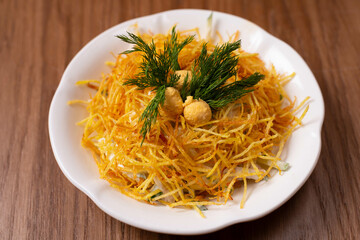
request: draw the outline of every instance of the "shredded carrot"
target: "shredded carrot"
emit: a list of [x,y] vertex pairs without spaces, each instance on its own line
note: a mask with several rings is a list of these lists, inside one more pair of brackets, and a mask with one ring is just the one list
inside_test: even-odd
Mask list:
[[[188,125],[182,116],[170,117],[161,113],[141,147],[140,145],[142,138],[140,131],[142,124],[139,119],[144,109],[154,96],[152,89],[138,90],[133,86],[123,85],[124,80],[136,76],[143,56],[136,51],[127,55],[119,54],[114,61],[105,63],[112,69],[110,74],[104,74],[102,80],[84,80],[78,82],[97,89],[95,96],[89,101],[72,101],[68,103],[85,103],[89,114],[87,118],[80,122],[85,127],[81,144],[92,152],[98,166],[101,178],[105,179],[127,196],[152,204],[165,204],[171,207],[186,207],[195,209],[203,216],[199,206],[224,204],[231,198],[235,188],[243,187],[244,191],[241,202],[241,209],[245,203],[247,186],[253,181],[257,182],[269,176],[272,169],[282,170],[278,164],[287,139],[301,122],[308,108],[304,110],[300,118],[294,116],[307,104],[308,98],[298,104],[287,95],[284,86],[294,75],[285,76],[277,73],[274,67],[266,69],[264,63],[256,53],[248,53],[240,49],[235,53],[239,58],[237,69],[237,79],[247,77],[256,72],[263,73],[266,77],[255,86],[255,91],[213,113],[211,122],[197,126]],[[204,40],[199,37],[181,51],[179,55],[179,64],[181,68],[190,70],[195,60],[199,56]],[[161,48],[164,41],[170,34],[146,34],[140,35],[147,42],[154,41],[157,48]],[[189,33],[200,32],[196,29],[180,32],[180,40],[184,39]],[[239,36],[239,32],[231,35],[231,41],[235,41]],[[215,46],[209,42],[207,46],[210,53]]]

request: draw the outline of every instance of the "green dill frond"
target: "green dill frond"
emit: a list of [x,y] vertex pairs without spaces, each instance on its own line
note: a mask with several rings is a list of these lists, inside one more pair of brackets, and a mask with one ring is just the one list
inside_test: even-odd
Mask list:
[[149,87],[153,87],[156,89],[164,85],[168,87],[173,87],[176,85],[176,81],[168,81],[170,72],[173,72],[180,69],[178,62],[178,56],[181,50],[194,39],[194,36],[190,36],[181,42],[178,42],[178,35],[174,26],[172,29],[170,38],[164,42],[164,49],[158,52],[153,41],[148,44],[140,37],[128,32],[128,36],[124,35],[117,35],[118,38],[127,43],[134,44],[133,49],[122,52],[128,54],[134,52],[142,52],[143,60],[140,66],[140,71],[134,78],[126,80],[124,84],[127,85],[136,85],[140,89],[144,89]]
[[230,84],[217,89],[218,95],[214,98],[208,101],[209,106],[214,109],[218,109],[223,107],[230,103],[231,103],[237,100],[246,94],[253,91],[254,90],[249,88],[252,87],[258,83],[258,82],[264,78],[264,75],[260,74],[257,72],[247,78],[239,81],[236,81]]
[[207,53],[206,44],[204,44],[200,55],[198,59],[195,63],[195,67],[193,73],[193,77],[190,82],[189,95],[192,95],[196,99],[200,98],[205,101],[212,99],[218,93],[214,90],[223,85],[226,81],[228,79],[236,74],[236,68],[238,60],[236,56],[232,52],[240,48],[240,40],[233,43],[226,43],[220,46],[216,46],[213,52],[209,56]]
[[134,44],[133,49],[128,50],[123,52],[123,54],[128,54],[130,53],[139,51],[140,52],[144,52],[145,54],[152,55],[155,51],[156,53],[156,48],[154,42],[152,42],[149,44],[148,44],[140,37],[132,33],[128,32],[126,33],[130,36],[122,35],[117,35],[116,37],[127,43],[132,44]]
[[188,83],[190,79],[189,80],[189,75],[187,74],[184,79],[183,85],[182,86],[180,90],[180,95],[183,101],[185,101],[189,91]]
[[180,70],[180,67],[178,63],[178,56],[181,50],[194,39],[194,36],[192,35],[186,38],[186,39],[179,43],[178,40],[178,35],[176,32],[175,27],[173,27],[171,32],[172,32],[170,40],[171,41],[166,44],[169,48],[169,56],[171,60],[171,67],[173,71]]
[[177,83],[180,77],[180,76],[174,73],[171,73],[168,78],[168,85],[166,86],[170,86],[172,87],[176,86]]
[[151,127],[156,121],[157,117],[159,113],[159,106],[163,104],[165,99],[165,92],[166,86],[162,86],[157,89],[157,91],[155,97],[153,98],[145,109],[140,117],[139,121],[143,121],[143,125],[140,131],[140,135],[141,134],[143,138],[141,144],[142,144],[145,138],[147,133],[150,131]]
[[[212,53],[208,55],[207,44],[203,44],[201,52],[192,69],[192,78],[186,75],[180,94],[184,102],[187,96],[192,96],[196,99],[201,99],[209,104],[210,107],[215,110],[223,107],[230,103],[235,101],[253,90],[252,87],[265,77],[263,74],[256,73],[245,79],[225,85],[226,81],[237,74],[237,68],[238,58],[233,52],[240,48],[241,44],[240,40],[232,43],[226,43],[216,47]],[[122,35],[116,36],[125,42],[134,45],[130,50],[123,52],[125,54],[136,52],[142,52],[143,60],[140,64],[140,72],[133,78],[125,80],[124,84],[137,86],[140,89],[152,88],[156,91],[156,95],[145,109],[139,120],[144,122],[140,132],[144,140],[151,127],[155,122],[159,113],[159,106],[163,104],[165,100],[165,89],[168,87],[175,87],[180,77],[174,72],[181,69],[178,62],[178,57],[181,50],[194,39],[193,35],[180,42],[178,40],[178,35],[174,27],[171,31],[171,36],[164,43],[163,49],[157,50],[153,41],[147,43],[140,37],[134,34]]]
[[216,46],[213,52],[208,56],[206,43],[203,46],[199,58],[195,61],[195,65],[192,71],[193,76],[189,84],[184,84],[181,95],[182,95],[183,99],[190,95],[197,99],[201,99],[209,104],[210,107],[214,109],[222,108],[228,104],[235,101],[243,96],[247,93],[252,91],[250,88],[259,82],[265,76],[258,73],[253,74],[249,78],[238,81],[228,85],[224,85],[228,79],[236,75],[236,68],[238,61],[238,57],[232,52],[240,48],[240,40],[233,43],[226,43],[220,46]]
[[157,51],[153,41],[148,44],[140,37],[128,32],[128,36],[124,35],[118,35],[117,37],[123,41],[130,44],[134,44],[133,48],[122,53],[127,54],[137,52],[142,52],[143,60],[140,65],[140,71],[134,78],[126,79],[123,85],[132,85],[137,86],[139,90],[142,90],[151,87],[156,91],[156,94],[144,111],[140,117],[140,121],[144,121],[141,131],[144,141],[146,135],[150,130],[152,124],[156,121],[158,114],[158,106],[163,104],[165,97],[165,87],[175,87],[180,77],[173,73],[180,68],[178,61],[178,56],[181,50],[194,39],[194,36],[190,36],[180,42],[178,40],[178,36],[174,26],[172,29],[170,38],[164,42],[163,50]]

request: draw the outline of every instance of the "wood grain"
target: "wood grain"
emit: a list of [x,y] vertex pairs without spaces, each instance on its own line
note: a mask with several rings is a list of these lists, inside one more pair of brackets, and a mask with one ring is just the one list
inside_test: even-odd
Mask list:
[[0,109],[1,113],[0,136],[0,239],[185,239],[186,237],[153,233],[132,227],[114,219],[104,213],[84,194],[75,188],[64,176],[57,165],[50,146],[47,125],[49,105],[65,68],[77,51],[94,37],[111,26],[132,18],[176,8],[195,8],[210,9],[230,13],[248,19],[291,45],[308,63],[320,85],[326,105],[326,114],[322,135],[323,145],[318,165],[307,182],[294,197],[276,211],[256,221],[238,224],[211,234],[194,237],[200,239],[360,239],[360,149],[359,145],[360,135],[360,0],[319,0],[269,1],[251,0],[196,1],[160,0],[143,1],[137,0],[114,1],[106,0],[73,1],[69,0],[0,0]]

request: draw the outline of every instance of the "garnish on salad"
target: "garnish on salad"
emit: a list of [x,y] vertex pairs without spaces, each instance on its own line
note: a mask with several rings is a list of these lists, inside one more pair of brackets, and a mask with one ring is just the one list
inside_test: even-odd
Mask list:
[[[193,40],[194,36],[188,37],[181,41],[178,41],[178,36],[174,26],[171,31],[171,36],[163,43],[163,49],[157,49],[153,41],[148,44],[140,37],[132,33],[128,33],[129,36],[123,35],[116,36],[127,43],[134,44],[133,48],[124,52],[124,54],[139,52],[143,55],[143,59],[139,66],[140,72],[135,75],[135,78],[126,79],[124,85],[136,85],[140,91],[146,88],[151,88],[156,91],[156,95],[147,106],[139,119],[144,121],[141,131],[143,139],[150,130],[152,125],[157,120],[159,106],[163,106],[165,111],[171,114],[179,115],[184,111],[185,120],[192,125],[207,123],[211,118],[211,112],[210,107],[214,110],[224,107],[240,98],[247,93],[253,91],[251,88],[265,76],[256,72],[247,78],[239,80],[237,79],[236,68],[238,62],[238,58],[233,52],[240,48],[240,40],[233,42],[228,42],[219,46],[215,46],[212,52],[208,54],[207,43],[202,44],[200,55],[195,60],[190,70],[181,70],[178,60],[178,56],[181,50]],[[231,77],[235,77],[235,81],[228,83],[227,82]],[[182,108],[183,100],[185,101],[184,108]]]
[[178,32],[174,26],[167,34],[130,33],[118,36],[123,41],[133,45],[131,49],[119,54],[114,63],[108,63],[112,72],[103,75],[102,80],[84,80],[78,82],[96,89],[96,93],[87,103],[88,116],[78,124],[85,126],[81,145],[91,151],[98,166],[101,177],[124,194],[135,199],[151,204],[162,204],[171,207],[186,207],[195,209],[203,216],[206,206],[224,204],[233,198],[233,194],[241,194],[235,189],[242,189],[242,199],[239,207],[244,208],[248,183],[255,183],[265,180],[270,180],[275,171],[284,172],[290,167],[281,157],[286,141],[294,130],[300,125],[308,109],[307,105],[299,118],[295,114],[306,104],[308,97],[298,104],[288,96],[284,88],[294,75],[283,75],[276,72],[274,67],[267,69],[257,53],[248,53],[241,49],[238,31],[230,37],[226,43],[221,40],[216,46],[208,39],[202,39],[197,29]]

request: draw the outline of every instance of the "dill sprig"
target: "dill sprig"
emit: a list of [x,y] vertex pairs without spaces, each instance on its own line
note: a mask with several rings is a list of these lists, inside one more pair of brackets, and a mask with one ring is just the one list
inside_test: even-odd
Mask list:
[[149,87],[154,88],[156,94],[144,111],[140,117],[140,121],[144,121],[142,128],[140,131],[144,141],[146,135],[150,130],[152,124],[156,121],[158,114],[158,107],[164,103],[166,87],[174,87],[179,79],[178,75],[174,74],[175,70],[181,70],[178,61],[178,56],[181,50],[194,39],[194,36],[190,36],[180,42],[178,40],[178,35],[176,31],[174,26],[172,29],[170,38],[164,42],[163,50],[157,51],[155,44],[152,40],[149,44],[140,37],[132,33],[127,32],[128,36],[124,35],[116,36],[126,43],[134,44],[133,48],[122,53],[127,54],[134,52],[142,52],[143,60],[140,65],[140,72],[133,78],[127,79],[124,83],[124,85],[136,85],[140,91],[141,90]]
[[[184,101],[187,96],[192,96],[196,99],[201,99],[209,104],[210,107],[215,110],[223,107],[230,103],[235,101],[253,90],[252,87],[258,83],[265,76],[257,72],[245,79],[239,80],[235,79],[235,83],[225,84],[228,79],[237,75],[237,70],[238,58],[233,52],[240,48],[241,44],[240,40],[232,43],[226,43],[216,47],[212,53],[208,55],[207,44],[203,45],[200,55],[195,61],[192,71],[192,76],[190,80],[187,74],[184,80],[183,86],[179,92]],[[143,60],[140,64],[140,72],[133,78],[125,80],[124,85],[135,85],[140,90],[151,87],[156,91],[156,95],[150,102],[138,120],[143,121],[143,125],[139,133],[143,136],[142,143],[156,120],[159,113],[159,106],[164,104],[165,98],[165,91],[167,87],[175,87],[179,78],[174,72],[181,69],[178,62],[178,56],[181,50],[194,39],[193,35],[180,42],[178,40],[178,35],[174,27],[171,32],[171,36],[164,43],[163,50],[157,50],[154,41],[147,43],[140,37],[128,32],[128,36],[124,35],[116,36],[127,43],[134,44],[133,48],[124,52],[125,55],[134,52],[142,52]]]
[[218,94],[214,98],[207,101],[210,107],[214,109],[218,109],[223,107],[230,103],[231,103],[237,100],[246,94],[253,91],[254,89],[249,88],[257,84],[260,80],[264,78],[264,75],[261,74],[257,72],[247,78],[239,81],[236,81],[228,85],[222,86],[217,90]]
[[188,96],[192,96],[196,99],[201,99],[209,104],[212,109],[218,109],[223,107],[230,103],[235,101],[243,96],[247,93],[253,91],[252,87],[257,84],[260,80],[264,78],[264,75],[256,72],[248,78],[225,85],[225,82],[230,78],[236,75],[236,68],[238,61],[238,57],[233,52],[240,48],[241,44],[240,40],[232,43],[226,43],[220,46],[216,46],[213,52],[209,55],[208,53],[206,44],[203,45],[199,58],[195,61],[195,65],[192,71],[192,80],[188,83],[184,83],[181,93],[183,100]]
[[150,131],[151,127],[156,121],[159,111],[158,106],[163,104],[165,99],[165,90],[166,88],[164,84],[163,86],[162,86],[158,88],[155,96],[150,102],[143,112],[139,119],[140,121],[144,121],[143,125],[140,131],[140,133],[143,137],[141,144],[142,144],[145,138],[146,134]]

